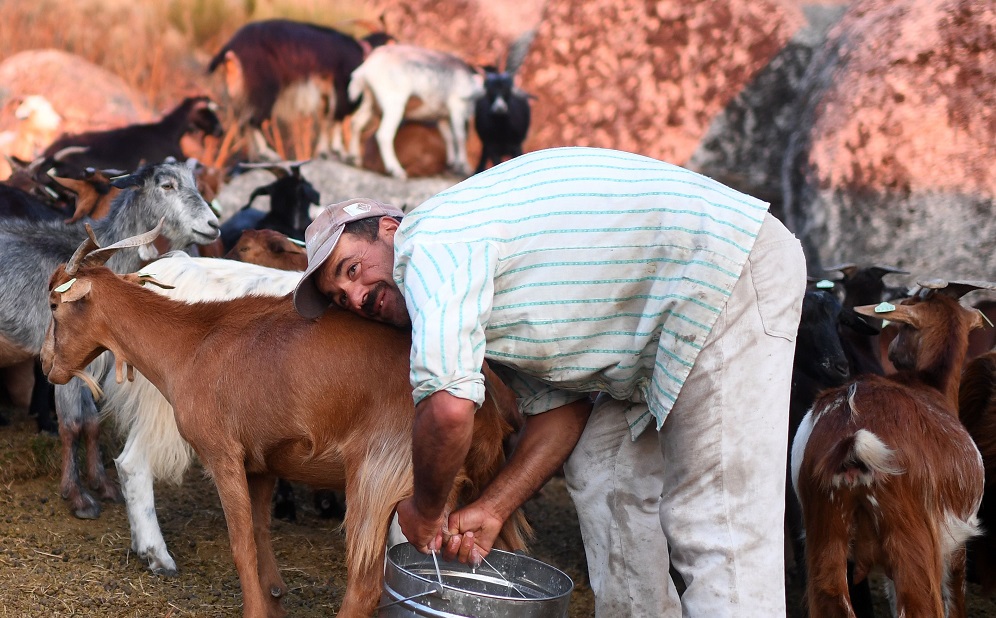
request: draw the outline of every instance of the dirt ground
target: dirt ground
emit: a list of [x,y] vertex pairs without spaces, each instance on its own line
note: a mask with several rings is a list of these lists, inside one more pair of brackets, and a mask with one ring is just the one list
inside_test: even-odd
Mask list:
[[[58,454],[56,438],[35,433],[33,420],[17,418],[12,426],[0,427],[0,618],[83,616],[126,618],[233,617],[241,615],[241,596],[237,576],[232,562],[222,509],[213,485],[196,469],[189,472],[182,486],[156,485],[157,511],[166,541],[181,571],[175,578],[152,575],[131,551],[127,518],[123,504],[105,503],[101,518],[89,522],[73,518],[58,495]],[[331,616],[340,604],[345,585],[344,536],[338,529],[339,521],[318,518],[309,491],[299,487],[296,523],[275,520],[273,528],[274,546],[289,592],[283,601],[290,617]],[[587,582],[585,560],[575,513],[562,479],[553,479],[526,507],[527,518],[537,531],[530,555],[565,571],[575,583],[569,618],[591,618],[594,614],[593,596]],[[996,602],[979,597],[977,587],[970,585],[968,616],[975,618],[996,618]],[[798,606],[800,593],[789,576],[790,618],[805,618]],[[876,590],[878,617],[889,616],[883,596]],[[105,437],[106,451],[116,453],[117,445]],[[11,415],[11,410],[0,410],[0,414]]]

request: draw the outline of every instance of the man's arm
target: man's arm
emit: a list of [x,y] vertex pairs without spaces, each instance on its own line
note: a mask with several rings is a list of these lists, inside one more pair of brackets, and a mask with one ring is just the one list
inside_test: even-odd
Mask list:
[[418,550],[440,549],[445,515],[443,511],[455,477],[465,460],[471,444],[476,406],[474,402],[454,396],[445,391],[439,391],[423,399],[416,407],[412,441],[412,454],[414,477],[414,495],[402,501],[397,508],[399,523],[405,536]]
[[454,535],[446,540],[443,554],[447,559],[478,563],[491,549],[504,523],[513,512],[540,489],[572,452],[583,431],[593,404],[587,397],[540,414],[527,416],[523,434],[511,458],[476,501],[451,514],[447,523],[448,533]]

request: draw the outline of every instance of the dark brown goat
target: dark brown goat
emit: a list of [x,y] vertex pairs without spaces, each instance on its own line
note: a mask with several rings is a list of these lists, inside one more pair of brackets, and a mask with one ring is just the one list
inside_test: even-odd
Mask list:
[[[311,87],[318,96],[301,96],[296,98],[317,101],[324,98],[324,109],[319,115],[320,128],[319,155],[330,149],[341,156],[345,155],[341,122],[356,109],[357,105],[348,99],[347,89],[351,73],[359,66],[372,47],[386,42],[391,38],[381,32],[370,34],[361,41],[339,31],[314,24],[282,19],[274,19],[249,23],[240,28],[209,62],[209,74],[223,66],[226,89],[235,109],[239,124],[250,133],[251,157],[281,158],[269,148],[261,131],[262,124],[272,117],[277,100],[294,88]],[[296,109],[296,113],[312,112],[316,110]]]
[[844,386],[822,393],[801,425],[792,449],[793,481],[803,509],[807,537],[808,603],[811,617],[854,615],[847,594],[846,559],[854,558],[856,582],[862,580],[873,567],[881,567],[895,584],[898,616],[965,617],[965,541],[978,533],[977,513],[983,492],[983,466],[978,450],[957,416],[959,381],[965,357],[968,331],[983,325],[979,313],[962,307],[956,299],[971,287],[959,284],[934,284],[881,315],[868,306],[855,308],[860,314],[886,318],[901,324],[889,356],[900,371],[893,376],[864,375]]
[[996,587],[996,490],[991,489],[996,486],[996,349],[972,360],[967,364],[961,380],[959,395],[959,413],[963,423],[979,449],[984,463],[986,487],[979,513],[979,517],[984,529],[984,535],[970,541],[968,549],[970,562],[985,594],[992,594]]
[[[339,616],[369,616],[374,610],[381,591],[387,528],[395,505],[412,491],[411,440],[414,410],[408,378],[409,333],[334,309],[315,322],[299,316],[288,298],[245,297],[227,302],[179,303],[140,287],[139,275],[119,276],[99,265],[114,246],[87,254],[95,244],[82,246],[69,264],[59,267],[49,281],[53,316],[42,353],[46,373],[55,384],[69,381],[103,350],[112,350],[119,365],[130,365],[142,372],[172,404],[180,434],[191,444],[218,488],[243,594],[244,616],[283,616],[280,599],[288,590],[279,573],[271,545],[269,504],[277,476],[319,487],[345,489],[349,506],[345,519],[348,581]],[[500,440],[511,430],[503,412],[489,399],[476,415],[473,442],[460,481],[449,501],[470,500],[490,481],[504,461]],[[503,528],[503,546],[522,549],[527,525],[519,512]]]

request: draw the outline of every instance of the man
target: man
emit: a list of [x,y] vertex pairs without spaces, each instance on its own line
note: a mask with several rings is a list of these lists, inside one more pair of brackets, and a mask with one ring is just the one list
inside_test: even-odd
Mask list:
[[[767,204],[682,168],[630,153],[590,148],[559,148],[526,154],[466,180],[432,198],[401,218],[400,211],[367,199],[330,206],[307,230],[309,267],[295,293],[295,305],[304,316],[318,316],[331,304],[412,330],[411,375],[417,412],[413,434],[414,496],[397,505],[402,531],[420,551],[442,549],[445,556],[473,562],[488,553],[503,520],[542,486],[564,459],[568,486],[578,512],[598,616],[784,616],[783,521],[788,399],[795,337],[805,284],[804,260],[799,242],[767,212]],[[485,358],[517,394],[526,422],[523,437],[506,467],[475,503],[452,513],[443,512],[445,499],[470,443],[474,412],[485,397],[481,369]],[[687,587],[680,599],[668,574],[668,556]],[[589,393],[599,393],[592,412]]]

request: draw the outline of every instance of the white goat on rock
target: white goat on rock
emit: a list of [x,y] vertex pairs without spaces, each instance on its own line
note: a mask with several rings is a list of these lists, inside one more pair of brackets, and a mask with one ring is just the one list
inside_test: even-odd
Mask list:
[[376,140],[387,172],[398,179],[408,177],[395,154],[393,143],[402,120],[437,122],[446,146],[448,167],[458,174],[470,175],[470,167],[467,159],[466,142],[469,122],[473,116],[475,102],[484,94],[483,75],[458,57],[447,53],[408,45],[394,44],[376,48],[352,74],[348,89],[350,101],[362,100],[351,121],[350,157],[354,163],[361,161],[360,143],[364,128],[370,123],[377,107],[381,110],[380,124],[376,132]]

